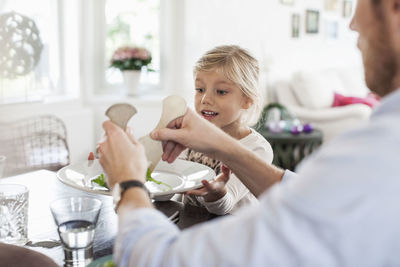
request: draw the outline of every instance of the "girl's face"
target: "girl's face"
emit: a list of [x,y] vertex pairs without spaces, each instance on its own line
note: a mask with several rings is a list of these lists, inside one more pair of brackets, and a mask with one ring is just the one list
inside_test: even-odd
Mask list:
[[220,73],[216,71],[203,72],[199,71],[196,76],[195,83],[196,94],[195,95],[195,108],[198,114],[199,114],[226,132],[234,136],[236,131],[241,127],[240,123],[240,119],[242,112],[250,107],[251,103],[250,99],[244,95],[238,86],[226,78]]

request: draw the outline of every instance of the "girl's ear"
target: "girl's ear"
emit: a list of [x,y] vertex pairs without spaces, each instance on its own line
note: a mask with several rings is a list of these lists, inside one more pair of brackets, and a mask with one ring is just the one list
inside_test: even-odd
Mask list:
[[242,108],[244,109],[248,109],[253,105],[253,101],[250,97],[246,96],[245,95],[244,100],[242,104]]

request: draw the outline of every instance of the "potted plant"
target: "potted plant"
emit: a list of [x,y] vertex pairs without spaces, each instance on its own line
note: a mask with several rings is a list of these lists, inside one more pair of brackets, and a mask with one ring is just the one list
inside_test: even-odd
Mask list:
[[142,67],[146,66],[150,64],[152,59],[151,54],[147,49],[141,47],[131,46],[124,46],[117,49],[114,53],[111,59],[111,66],[118,69],[122,71],[125,85],[127,89],[128,95],[137,95],[141,71]]

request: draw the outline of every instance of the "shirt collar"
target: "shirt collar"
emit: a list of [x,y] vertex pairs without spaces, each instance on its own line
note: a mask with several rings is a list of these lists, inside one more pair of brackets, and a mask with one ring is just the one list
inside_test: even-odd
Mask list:
[[382,100],[380,104],[373,112],[371,116],[372,117],[380,116],[380,115],[388,113],[392,113],[395,112],[400,114],[400,88],[392,92],[388,95],[382,98]]

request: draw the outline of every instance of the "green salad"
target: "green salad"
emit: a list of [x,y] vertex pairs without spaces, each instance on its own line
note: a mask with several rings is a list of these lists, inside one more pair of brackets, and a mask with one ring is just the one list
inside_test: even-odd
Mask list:
[[105,178],[104,174],[100,174],[97,178],[92,180],[92,182],[93,182],[103,187],[109,188],[105,180]]
[[151,177],[151,172],[149,168],[148,167],[146,175],[146,179],[147,181],[151,181],[159,185],[164,185],[168,187],[168,189],[173,190],[173,188],[169,185],[168,184],[161,181],[155,179]]
[[106,262],[105,262],[103,266],[104,267],[116,267],[116,264],[111,260]]
[[[148,167],[146,174],[146,180],[149,181],[153,182],[159,185],[163,185],[167,187],[171,190],[174,189],[169,185],[168,184],[161,181],[155,179],[151,177],[151,171]],[[109,188],[109,186],[107,185],[105,177],[103,173],[96,178],[91,181],[103,187]]]

